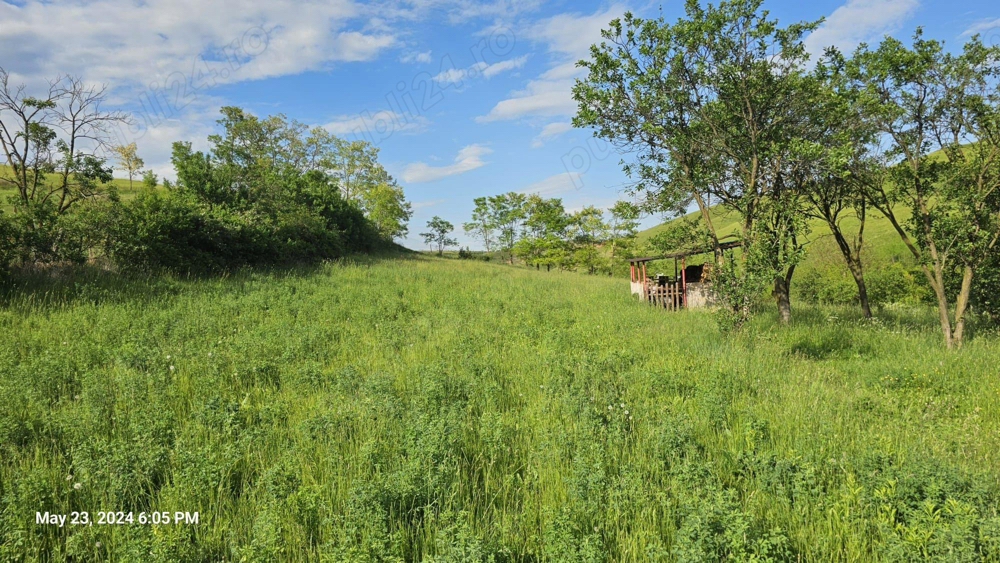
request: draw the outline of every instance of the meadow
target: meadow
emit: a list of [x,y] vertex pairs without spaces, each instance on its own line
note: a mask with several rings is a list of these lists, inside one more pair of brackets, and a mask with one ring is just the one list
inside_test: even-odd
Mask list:
[[[160,276],[128,281],[85,269],[7,289],[0,310],[0,560],[244,561],[509,561],[784,560],[823,561],[1000,560],[1000,338],[982,327],[960,351],[944,352],[929,308],[885,307],[868,323],[852,308],[797,305],[791,325],[779,326],[767,308],[738,334],[720,333],[711,312],[693,310],[666,314],[631,298],[625,279],[513,268],[491,263],[403,255],[359,258],[288,270],[240,271],[221,277],[197,279]],[[199,524],[38,525],[35,511],[198,511]]]

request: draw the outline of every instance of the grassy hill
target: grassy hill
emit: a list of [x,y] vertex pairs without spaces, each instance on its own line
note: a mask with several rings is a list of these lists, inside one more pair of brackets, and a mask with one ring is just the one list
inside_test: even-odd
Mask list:
[[[346,260],[314,268],[238,273],[213,279],[77,277],[35,283],[2,297],[0,328],[0,560],[509,560],[842,560],[995,559],[1000,556],[1000,375],[1000,340],[976,337],[958,354],[943,354],[934,321],[924,309],[882,314],[878,324],[858,322],[854,308],[799,308],[790,327],[773,326],[771,315],[760,315],[744,333],[723,336],[706,312],[665,313],[632,299],[623,279],[529,270],[479,262],[413,256]],[[36,512],[88,511],[94,525],[37,525]],[[137,524],[153,512],[199,512],[199,524]],[[98,525],[99,511],[132,512],[133,524]]]
[[[793,292],[800,288],[796,280],[817,284],[820,277],[837,300],[846,302],[851,299],[856,289],[841,253],[826,224],[820,220],[812,219],[807,222],[808,230],[806,237],[806,256],[798,268],[793,284]],[[864,233],[863,262],[877,284],[881,269],[891,265],[895,266],[892,272],[907,276],[906,282],[914,286],[908,292],[917,294],[921,291],[915,262],[889,221],[875,210],[869,210]],[[717,205],[711,208],[712,221],[720,237],[738,234],[740,224],[738,215]],[[675,218],[640,232],[637,237],[640,245],[644,245],[655,235],[682,218]],[[847,236],[856,232],[858,221],[854,216],[846,216],[842,222]],[[696,211],[685,215],[683,219],[702,222],[700,213]],[[899,221],[905,221],[909,216],[908,211],[901,210],[896,214]],[[710,260],[710,255],[693,258],[693,263]]]
[[[114,178],[110,184],[117,190],[120,197],[125,200],[133,198],[141,191],[147,189],[143,187],[142,178],[134,178],[131,187],[128,179]],[[0,183],[0,210],[8,212],[13,208],[8,199],[17,195],[17,191],[11,186],[5,183]],[[13,177],[9,166],[0,163],[0,177]],[[56,182],[55,174],[49,181]],[[162,189],[162,185],[158,185],[156,189]]]

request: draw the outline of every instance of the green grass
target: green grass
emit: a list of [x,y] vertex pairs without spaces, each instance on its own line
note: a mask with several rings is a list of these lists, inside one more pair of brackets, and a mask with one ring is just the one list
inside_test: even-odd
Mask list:
[[[982,331],[959,352],[944,353],[929,309],[883,310],[876,324],[858,321],[852,308],[799,308],[791,326],[776,326],[766,311],[739,335],[722,335],[707,311],[667,313],[632,300],[624,280],[412,255],[354,260],[291,271],[245,272],[204,280],[157,278],[128,283],[105,274],[78,274],[9,291],[0,311],[0,560],[355,560],[640,561],[664,559],[891,560],[1000,558],[1000,339]],[[198,525],[36,526],[35,511],[82,511],[199,511]]]

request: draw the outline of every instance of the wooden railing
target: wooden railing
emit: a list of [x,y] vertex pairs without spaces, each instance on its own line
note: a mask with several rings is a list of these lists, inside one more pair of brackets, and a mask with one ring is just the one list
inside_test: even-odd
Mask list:
[[647,301],[652,305],[665,308],[669,310],[677,310],[685,306],[685,301],[684,288],[682,282],[678,281],[676,282],[668,282],[663,285],[651,284],[647,284],[645,290]]

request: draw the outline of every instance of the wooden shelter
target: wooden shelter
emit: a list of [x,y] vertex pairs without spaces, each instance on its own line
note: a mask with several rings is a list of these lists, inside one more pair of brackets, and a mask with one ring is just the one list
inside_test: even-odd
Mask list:
[[[713,247],[707,247],[669,253],[656,256],[638,257],[630,259],[631,292],[654,305],[671,310],[676,310],[686,307],[700,307],[711,305],[714,299],[707,276],[713,265],[711,262],[694,265],[687,265],[686,260],[689,256],[713,253]],[[653,260],[674,260],[674,271],[672,276],[660,273],[650,275],[647,271],[647,264]],[[741,241],[720,242],[719,248],[723,251],[741,246]]]

